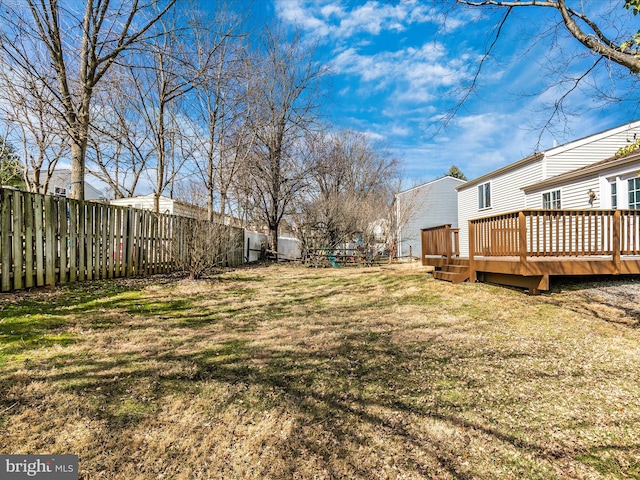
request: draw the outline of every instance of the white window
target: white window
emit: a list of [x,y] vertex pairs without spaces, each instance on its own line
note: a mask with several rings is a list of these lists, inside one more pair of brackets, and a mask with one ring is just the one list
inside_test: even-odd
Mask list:
[[62,196],[66,197],[66,188],[60,187],[55,187],[54,190],[54,194],[58,196]]
[[640,178],[632,178],[628,180],[628,209],[640,209]]
[[610,182],[611,196],[611,208],[613,209],[617,209],[617,203],[618,205],[617,198],[617,184],[615,180],[614,181]]
[[542,193],[542,209],[561,209],[561,193],[559,189],[553,191]]
[[490,183],[485,183],[478,186],[478,198],[479,202],[478,205],[480,210],[490,208],[491,206],[491,192]]

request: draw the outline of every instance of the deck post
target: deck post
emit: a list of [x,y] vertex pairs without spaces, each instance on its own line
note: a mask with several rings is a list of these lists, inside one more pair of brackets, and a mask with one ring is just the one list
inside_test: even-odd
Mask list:
[[447,224],[448,225],[445,225],[444,237],[445,243],[445,256],[446,254],[447,263],[449,263],[452,257],[452,248],[451,229],[451,225]]
[[527,232],[526,223],[526,217],[524,211],[519,211],[518,214],[519,249],[520,267],[522,272],[526,264],[527,258],[527,241],[526,236]]
[[455,229],[451,229],[451,231],[453,235],[453,250],[452,255],[459,257],[460,256],[459,239],[459,230],[460,229],[456,228]]
[[469,236],[468,240],[469,246],[469,282],[474,284],[477,280],[477,276],[475,264],[475,225],[472,221],[468,221],[468,228]]
[[621,215],[620,210],[615,210],[613,218],[612,240],[613,246],[613,265],[615,270],[614,274],[619,274],[621,270]]
[[423,266],[427,266],[426,257],[426,252],[427,248],[425,239],[426,235],[425,233],[425,229],[421,229],[421,263]]

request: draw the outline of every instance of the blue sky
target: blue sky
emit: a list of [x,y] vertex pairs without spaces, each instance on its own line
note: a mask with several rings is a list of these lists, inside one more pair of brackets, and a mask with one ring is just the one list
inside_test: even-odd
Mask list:
[[[637,82],[619,67],[611,70],[600,64],[590,81],[575,91],[566,101],[566,115],[545,131],[544,126],[551,116],[553,104],[563,90],[553,84],[552,67],[560,68],[570,58],[565,70],[575,77],[596,59],[574,40],[560,34],[550,49],[550,35],[543,35],[558,18],[551,9],[514,9],[491,56],[485,63],[476,89],[445,129],[440,118],[450,111],[472,80],[479,61],[493,37],[493,26],[501,11],[457,8],[446,13],[443,1],[259,0],[262,14],[272,15],[285,24],[298,29],[311,44],[317,44],[316,60],[330,68],[330,96],[322,111],[334,125],[366,132],[393,152],[402,162],[406,187],[442,176],[454,163],[471,179],[533,153],[640,118],[637,97],[614,103],[602,101],[595,91],[628,97]],[[613,7],[617,28],[640,28],[637,20],[620,8],[622,1],[586,1],[594,18],[609,21]]]

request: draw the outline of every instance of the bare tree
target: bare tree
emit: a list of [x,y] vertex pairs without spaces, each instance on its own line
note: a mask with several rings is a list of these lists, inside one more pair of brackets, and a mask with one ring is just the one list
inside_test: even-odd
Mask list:
[[224,218],[226,211],[232,184],[242,165],[249,156],[255,137],[249,126],[250,105],[247,101],[247,89],[251,83],[249,79],[252,74],[250,53],[244,44],[244,37],[239,30],[244,19],[226,10],[216,12],[215,20],[203,25],[197,25],[195,29],[196,54],[194,60],[194,70],[201,71],[201,77],[194,90],[189,110],[196,127],[200,160],[195,162],[197,171],[207,191],[207,208],[209,220],[213,220],[216,208]]
[[[53,107],[53,95],[42,80],[28,75],[21,75],[22,72],[8,69],[0,69],[0,113],[7,126],[7,137],[11,139],[16,148],[15,154],[20,157],[22,166],[21,173],[25,187],[32,192],[43,193],[47,191],[49,181],[59,159],[69,153],[64,126],[60,124],[60,118]],[[33,57],[37,56],[38,52],[32,52]]]
[[[571,6],[571,1],[563,0],[486,0],[482,1],[462,0],[456,0],[457,3],[474,7],[503,7],[508,11],[514,8],[523,7],[536,7],[556,10],[567,32],[577,40],[585,47],[596,54],[626,68],[633,73],[640,73],[640,58],[638,54],[638,43],[640,31],[634,30],[623,32],[617,30],[612,34],[608,34],[606,26],[599,22],[595,14],[591,16],[585,13],[584,2],[575,0],[575,6]],[[634,15],[638,13],[638,0],[625,0],[624,8],[633,10]],[[620,2],[615,2],[617,6]]]
[[[490,57],[504,30],[505,26],[516,10],[527,8],[532,9],[545,10],[556,13],[555,25],[545,27],[544,32],[556,46],[560,33],[565,33],[580,43],[584,52],[591,54],[591,61],[582,63],[578,70],[567,66],[577,57],[574,53],[566,59],[567,64],[564,68],[554,61],[552,74],[555,80],[547,83],[547,89],[554,88],[560,90],[552,107],[550,117],[543,129],[547,129],[557,116],[564,116],[564,103],[571,94],[578,91],[578,87],[588,81],[601,66],[606,66],[609,72],[620,66],[627,71],[623,76],[635,79],[640,71],[640,32],[632,22],[621,22],[621,8],[626,8],[636,15],[640,9],[640,0],[626,0],[622,6],[618,1],[588,3],[580,0],[454,0],[458,6],[482,9],[492,14],[496,9],[502,9],[503,14],[499,17],[486,51],[479,61],[471,84],[454,109],[444,117],[446,123],[450,121],[475,88],[486,60]],[[594,86],[594,92],[609,101],[618,101],[607,93]],[[532,39],[521,35],[523,44],[521,50],[525,51],[532,44]],[[562,49],[552,48],[555,52]]]
[[[24,0],[20,2],[4,2],[0,15],[2,27],[0,46],[11,68],[21,70],[23,74],[40,80],[54,96],[54,108],[64,122],[70,145],[72,168],[72,198],[84,199],[84,189],[76,186],[83,185],[85,172],[85,160],[91,117],[91,107],[95,88],[120,55],[142,39],[159,19],[173,6],[176,0],[133,0],[126,2],[110,0],[86,0],[82,9],[82,3],[60,0]],[[43,62],[34,62],[33,51],[45,51],[47,55]]]
[[133,92],[131,106],[136,110],[134,117],[145,124],[145,128],[151,133],[146,147],[152,150],[151,157],[145,163],[146,170],[154,172],[154,210],[158,212],[161,195],[173,184],[191,153],[191,148],[185,138],[190,133],[185,131],[184,96],[194,88],[199,72],[193,70],[190,61],[190,49],[187,29],[177,28],[177,16],[161,20],[158,24],[162,34],[145,43],[143,50],[128,55],[130,81]]
[[307,160],[310,166],[309,188],[299,203],[299,230],[304,243],[316,243],[315,248],[322,247],[333,249],[341,244],[354,242],[369,246],[378,243],[386,243],[390,232],[393,197],[392,187],[397,177],[397,161],[362,133],[346,130],[335,133],[326,130],[307,135],[306,142]]
[[289,42],[281,31],[267,28],[259,51],[260,57],[249,93],[249,99],[255,110],[249,120],[252,131],[255,135],[255,144],[249,164],[248,177],[251,197],[255,207],[269,230],[270,246],[276,257],[280,224],[296,195],[306,183],[307,168],[301,162],[297,152],[299,139],[314,119],[317,106],[317,89],[324,70],[316,65],[311,52],[296,35]]
[[92,121],[90,138],[87,153],[87,170],[110,186],[115,198],[133,197],[143,176],[150,164],[153,153],[152,144],[153,132],[151,128],[140,114],[138,90],[128,67],[117,65],[107,74],[107,78],[96,95],[96,106]]
[[15,152],[13,145],[6,140],[6,137],[0,136],[0,187],[8,185],[14,187],[21,187],[23,182],[19,159]]

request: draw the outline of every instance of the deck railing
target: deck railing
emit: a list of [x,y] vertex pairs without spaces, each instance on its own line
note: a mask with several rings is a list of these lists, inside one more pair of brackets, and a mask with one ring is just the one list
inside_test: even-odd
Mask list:
[[469,226],[470,256],[500,257],[511,256],[518,256],[524,259],[528,257],[589,256],[601,256],[640,255],[640,211],[634,210],[524,210],[471,220]]
[[449,260],[455,256],[459,256],[459,228],[451,228],[451,224],[447,224],[433,227],[421,230],[422,258],[423,265],[425,262],[425,258],[429,256],[432,257],[443,257]]

